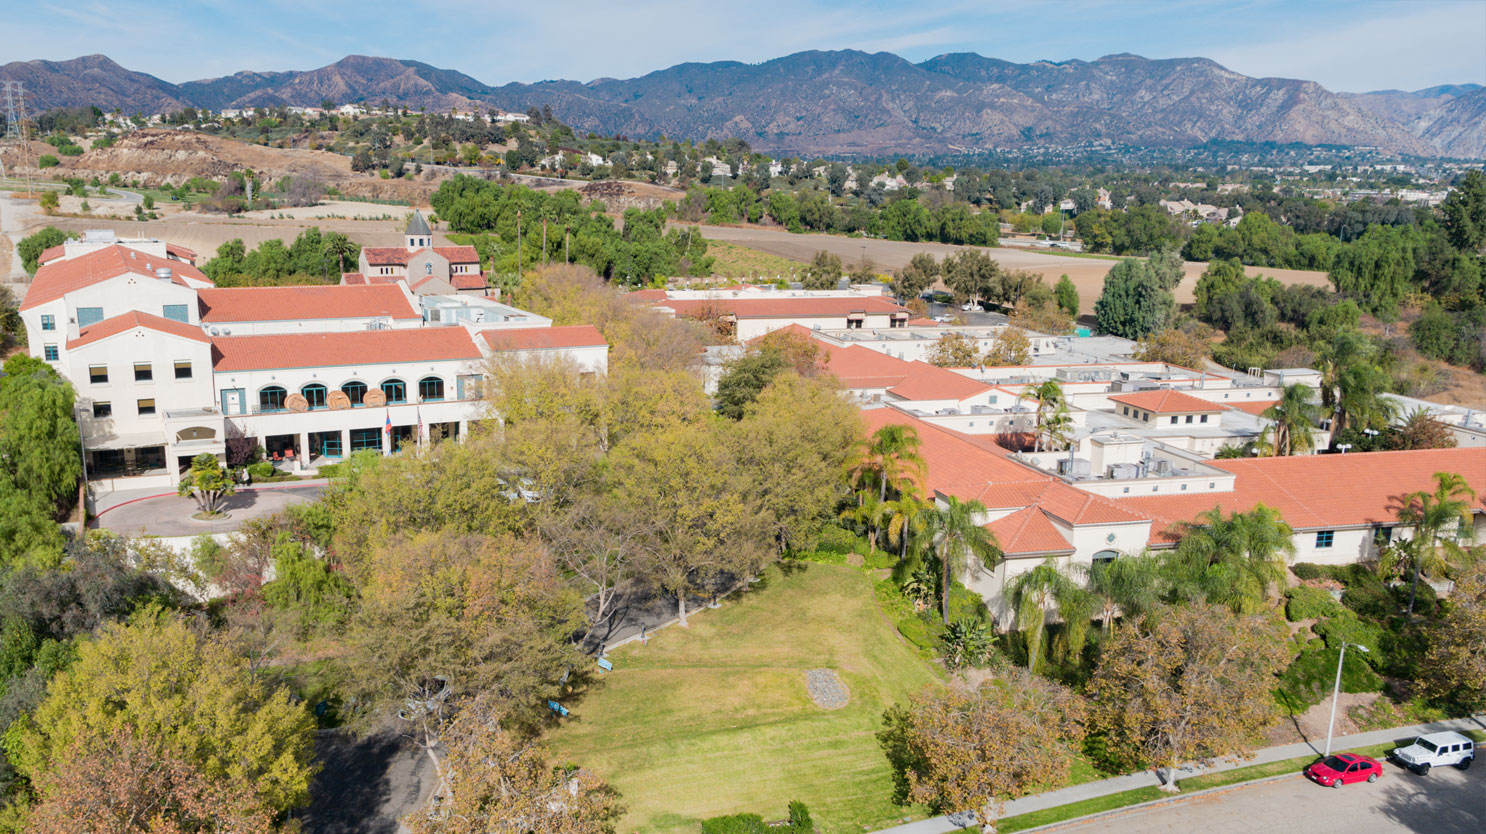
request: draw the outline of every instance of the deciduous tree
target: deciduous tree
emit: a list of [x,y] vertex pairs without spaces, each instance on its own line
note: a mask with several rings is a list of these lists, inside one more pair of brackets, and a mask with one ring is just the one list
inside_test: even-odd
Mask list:
[[503,728],[494,711],[478,705],[465,710],[450,728],[445,741],[447,774],[438,803],[405,819],[413,834],[525,834],[532,831],[547,834],[611,834],[621,811],[618,794],[590,770],[549,763],[544,749],[532,739]]
[[188,762],[207,781],[226,790],[251,784],[266,809],[278,813],[306,802],[312,767],[313,719],[304,707],[291,702],[287,689],[270,690],[252,679],[243,663],[224,646],[200,637],[180,618],[149,610],[137,614],[131,624],[106,624],[96,638],[79,646],[77,660],[51,683],[46,700],[15,729],[14,762],[34,782],[63,777],[56,768],[78,750],[96,750],[116,733],[129,733],[147,749],[163,757]]
[[904,706],[894,706],[884,714],[884,729],[877,735],[895,772],[898,802],[921,802],[940,812],[972,811],[987,831],[993,831],[1005,799],[1064,784],[1084,733],[1086,706],[1079,696],[1052,682],[1030,675],[1014,675],[984,683],[974,693],[942,688],[926,689]]
[[1427,692],[1435,698],[1470,712],[1477,712],[1486,707],[1486,632],[1486,562],[1478,562],[1462,571],[1449,598],[1447,613],[1428,630],[1428,647],[1420,667],[1421,680]]
[[1190,762],[1209,762],[1218,757],[1246,755],[1260,733],[1273,721],[1277,710],[1271,693],[1276,677],[1289,660],[1285,627],[1275,615],[1236,615],[1220,606],[1198,604],[1154,611],[1139,624],[1127,623],[1117,626],[1113,638],[1106,643],[1087,691],[1092,701],[1091,725],[1107,734],[1112,749],[1124,752],[1133,763],[1162,768],[1166,787],[1175,790],[1175,768]]
[[952,368],[970,368],[981,364],[981,353],[976,340],[960,332],[950,332],[940,337],[929,350],[926,357],[930,363],[939,367]]

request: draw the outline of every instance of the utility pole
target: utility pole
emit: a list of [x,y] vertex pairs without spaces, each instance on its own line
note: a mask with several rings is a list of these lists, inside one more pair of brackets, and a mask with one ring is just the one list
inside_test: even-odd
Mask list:
[[518,207],[517,214],[518,227],[517,244],[518,255],[517,272],[519,277],[522,273],[522,212]]
[[565,225],[564,234],[564,247],[565,263],[571,263],[569,252],[569,229]]
[[543,256],[542,261],[544,269],[548,264],[547,248],[547,218],[544,216],[542,220],[542,252]]

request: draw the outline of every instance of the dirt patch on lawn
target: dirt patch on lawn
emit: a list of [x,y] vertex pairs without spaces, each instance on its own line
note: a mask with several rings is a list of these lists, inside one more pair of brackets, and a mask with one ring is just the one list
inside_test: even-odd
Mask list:
[[[1329,694],[1322,701],[1300,714],[1287,717],[1266,734],[1266,740],[1269,745],[1277,745],[1304,742],[1324,744],[1327,734],[1327,727],[1331,712],[1332,700]],[[1337,701],[1336,718],[1333,736],[1340,736],[1355,733],[1360,731],[1350,718],[1350,713],[1353,707],[1369,707],[1383,696],[1379,693],[1350,693],[1342,692]]]

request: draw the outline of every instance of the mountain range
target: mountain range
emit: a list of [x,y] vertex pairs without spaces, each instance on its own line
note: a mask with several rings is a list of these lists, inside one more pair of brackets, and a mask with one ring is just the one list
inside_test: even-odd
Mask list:
[[753,65],[736,62],[685,63],[635,78],[488,85],[464,74],[409,60],[354,56],[311,71],[253,72],[177,84],[124,68],[102,54],[63,61],[14,62],[0,67],[0,79],[22,80],[31,110],[84,105],[148,114],[191,106],[214,109],[285,105],[316,106],[323,101],[389,103],[436,110],[485,104],[516,111],[545,106],[577,130],[636,137],[743,138],[757,149],[789,154],[939,154],[1046,144],[1071,145],[1099,142],[1156,147],[1185,147],[1215,140],[1369,146],[1410,154],[1486,157],[1486,89],[1476,84],[1448,85],[1412,92],[1332,93],[1313,81],[1245,76],[1204,58],[1148,59],[1123,53],[1089,61],[1013,63],[970,53],[946,54],[916,64],[890,53],[806,51]]

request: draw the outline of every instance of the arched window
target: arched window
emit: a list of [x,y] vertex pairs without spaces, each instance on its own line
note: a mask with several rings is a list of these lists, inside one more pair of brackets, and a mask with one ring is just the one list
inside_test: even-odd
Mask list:
[[328,390],[325,385],[317,383],[313,383],[303,386],[300,393],[305,397],[309,409],[322,409],[327,407],[326,399]]
[[341,387],[341,391],[346,394],[352,407],[358,407],[363,405],[364,401],[364,396],[367,390],[366,384],[359,381],[351,381],[344,383]]
[[435,376],[430,376],[420,380],[418,384],[418,394],[421,401],[440,401],[444,399],[444,382],[442,378]]
[[1095,564],[1111,562],[1120,557],[1121,553],[1116,550],[1109,549],[1100,551],[1094,554],[1091,561]]
[[277,385],[265,387],[259,391],[259,410],[265,412],[281,411],[285,410],[285,400],[287,396],[286,388]]
[[386,398],[387,403],[392,404],[406,403],[407,399],[406,383],[400,379],[392,378],[381,383],[381,388]]

